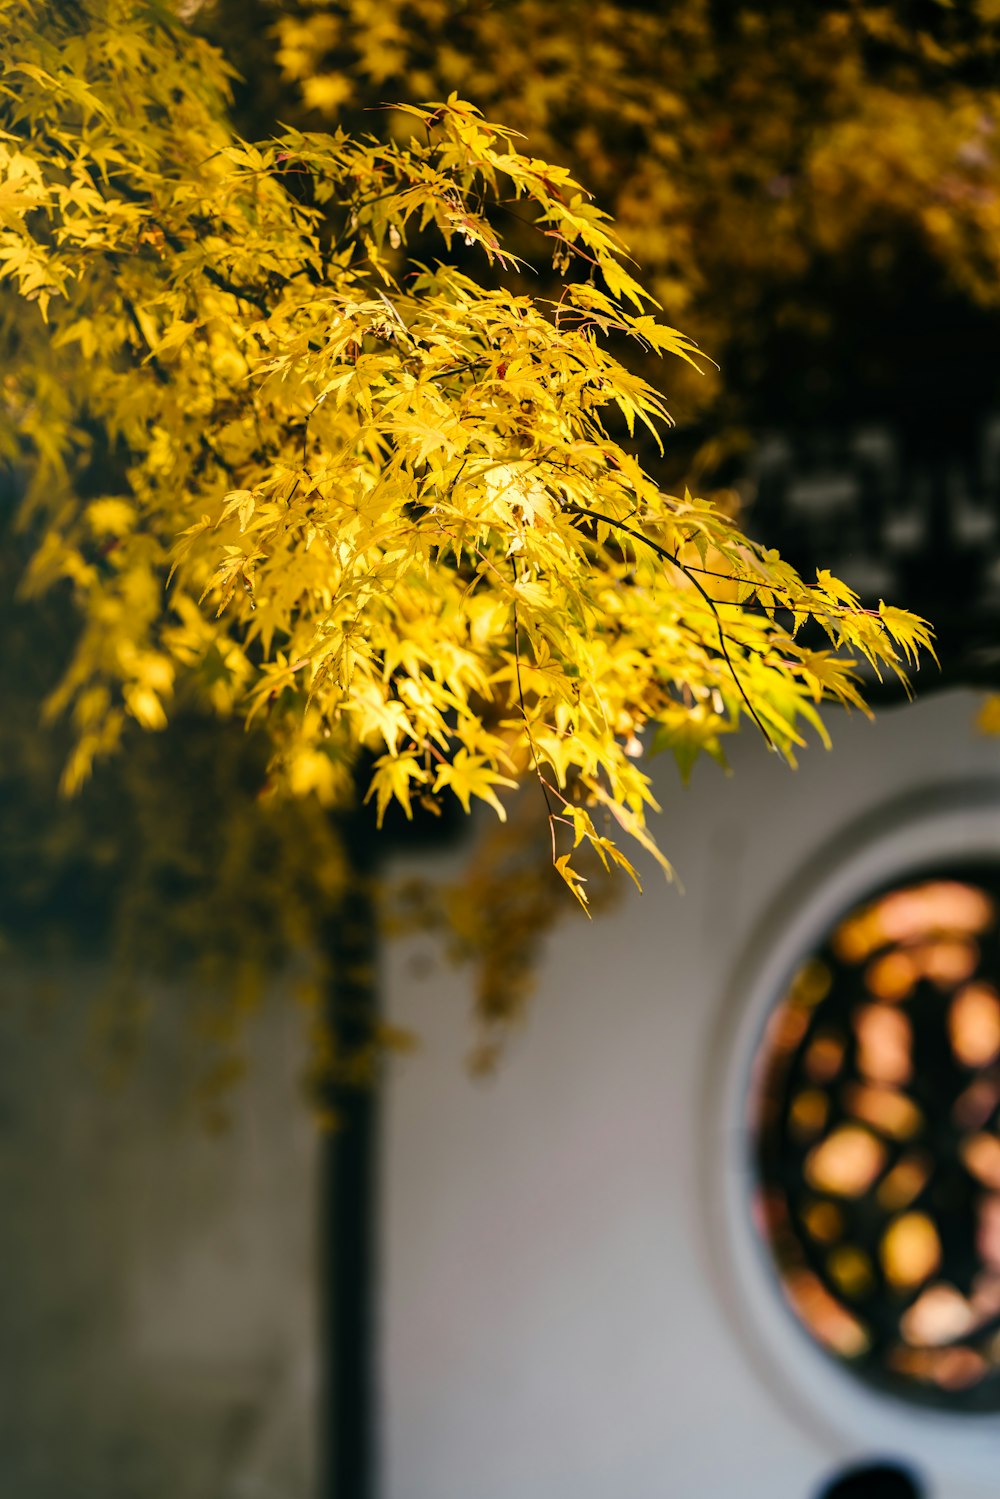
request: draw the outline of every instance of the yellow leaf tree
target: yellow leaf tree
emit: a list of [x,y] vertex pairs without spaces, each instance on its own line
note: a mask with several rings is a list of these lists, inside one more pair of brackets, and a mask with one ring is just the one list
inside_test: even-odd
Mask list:
[[[199,22],[235,41],[237,63],[255,78],[243,107],[250,118],[264,78],[276,103],[275,58],[286,79],[298,83],[302,118],[373,128],[371,108],[388,99],[444,98],[453,88],[528,137],[533,151],[569,165],[612,215],[656,298],[723,367],[701,380],[670,374],[676,414],[705,424],[678,448],[688,462],[697,450],[707,471],[740,441],[748,418],[798,420],[805,410],[828,418],[834,399],[849,402],[866,378],[895,415],[907,409],[892,388],[902,362],[888,345],[907,339],[907,364],[924,355],[929,387],[940,379],[927,322],[935,306],[949,327],[964,305],[989,310],[993,341],[1000,298],[1000,90],[997,86],[1000,14],[990,0],[959,6],[928,0],[840,0],[808,7],[791,0],[680,0],[662,5],[631,1],[471,0],[459,7],[433,0],[315,0],[257,1],[254,26],[231,0],[204,0]],[[790,359],[817,384],[786,379]],[[980,397],[991,376],[985,359],[976,370]],[[925,415],[940,412],[913,381]]]
[[[666,492],[643,455],[671,424],[662,395],[630,365],[630,349],[697,368],[705,362],[634,274],[610,221],[566,168],[548,163],[453,92],[444,102],[400,106],[384,136],[289,129],[258,145],[236,139],[226,121],[227,65],[166,9],[111,0],[0,0],[5,45],[0,88],[0,337],[3,349],[0,454],[23,494],[18,520],[30,554],[22,587],[36,596],[58,587],[72,596],[77,634],[47,708],[73,725],[63,788],[76,791],[132,722],[155,732],[189,705],[252,725],[268,742],[267,794],[341,809],[362,797],[377,810],[485,802],[501,819],[512,787],[534,782],[554,868],[585,907],[581,851],[634,875],[629,848],[637,844],[669,869],[647,826],[654,803],[643,750],[672,748],[683,771],[747,719],[790,761],[826,699],[863,706],[850,659],[901,674],[929,640],[924,623],[899,610],[868,611],[830,574],[804,580],[707,500]],[[547,269],[553,296],[525,290],[529,262]]]

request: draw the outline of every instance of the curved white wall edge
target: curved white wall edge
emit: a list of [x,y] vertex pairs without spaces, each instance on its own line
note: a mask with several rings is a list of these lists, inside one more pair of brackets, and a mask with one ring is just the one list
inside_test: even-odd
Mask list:
[[932,1492],[945,1494],[949,1484],[972,1485],[971,1492],[994,1496],[1000,1488],[1000,1415],[952,1413],[913,1405],[868,1387],[819,1348],[784,1301],[767,1248],[751,1221],[751,1193],[755,1183],[747,1124],[750,1070],[768,1014],[781,999],[797,966],[828,934],[833,924],[872,889],[933,865],[1000,858],[1000,780],[937,785],[876,808],[842,833],[792,878],[737,963],[720,1011],[706,1086],[703,1121],[706,1228],[721,1298],[752,1364],[790,1413],[834,1449],[847,1453],[885,1453],[912,1461],[932,1484]]

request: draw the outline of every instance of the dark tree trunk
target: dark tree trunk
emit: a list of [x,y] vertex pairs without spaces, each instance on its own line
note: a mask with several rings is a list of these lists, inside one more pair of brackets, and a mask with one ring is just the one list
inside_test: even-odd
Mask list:
[[[337,1078],[326,1086],[323,1101],[337,1121],[323,1156],[321,1182],[320,1272],[323,1282],[320,1334],[323,1367],[320,1397],[321,1499],[374,1499],[377,1489],[377,1342],[375,1322],[375,1295],[377,1264],[377,1162],[379,1094],[377,1077],[360,1068],[358,1077]],[[328,950],[333,968],[329,1019],[341,1058],[368,1047],[378,1012],[377,963],[377,927],[373,889],[375,861],[372,820],[361,811],[343,819],[344,850],[353,875],[330,935]]]

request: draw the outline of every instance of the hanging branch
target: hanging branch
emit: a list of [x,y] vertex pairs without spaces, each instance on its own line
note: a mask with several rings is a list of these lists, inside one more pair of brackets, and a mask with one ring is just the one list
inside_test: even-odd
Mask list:
[[645,545],[664,561],[669,563],[684,575],[709,606],[716,623],[720,651],[749,714],[761,733],[770,749],[780,755],[781,751],[758,714],[741,681],[727,647],[723,625],[716,603],[698,579],[691,574],[690,570],[665,548],[635,529],[602,512],[567,501],[564,506],[566,510],[607,524],[632,539]]

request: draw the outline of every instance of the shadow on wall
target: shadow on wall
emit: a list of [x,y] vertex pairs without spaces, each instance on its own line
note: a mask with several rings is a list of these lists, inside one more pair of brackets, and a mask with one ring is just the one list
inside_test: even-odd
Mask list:
[[877,1463],[854,1467],[833,1479],[816,1495],[816,1499],[926,1499],[926,1490],[913,1474],[901,1466],[891,1463]]

